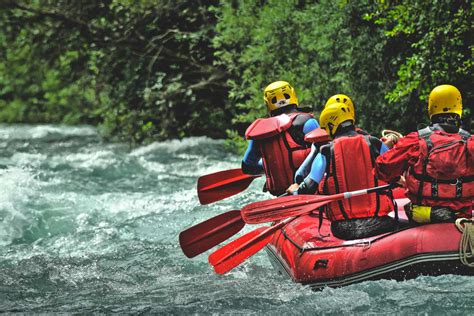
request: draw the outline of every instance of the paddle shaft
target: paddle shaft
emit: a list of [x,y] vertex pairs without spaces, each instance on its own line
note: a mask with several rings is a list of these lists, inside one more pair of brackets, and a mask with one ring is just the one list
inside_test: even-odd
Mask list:
[[[356,190],[357,191],[346,192],[328,196],[317,195],[306,200],[303,200],[299,202],[295,202],[291,204],[291,208],[300,207],[316,203],[324,202],[329,201],[334,201],[342,199],[346,199],[357,196],[373,193],[378,191],[382,191],[394,187],[390,184],[380,186],[368,189]],[[289,208],[289,204],[283,204],[273,207],[271,211],[280,210],[285,210]],[[267,213],[270,211],[267,208],[262,210],[252,210],[252,215],[257,215]],[[270,200],[273,204],[279,199]],[[252,203],[247,207],[251,210]]]

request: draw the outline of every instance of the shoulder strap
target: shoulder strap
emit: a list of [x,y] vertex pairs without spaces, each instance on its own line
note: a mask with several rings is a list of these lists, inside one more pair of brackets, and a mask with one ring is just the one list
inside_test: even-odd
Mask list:
[[429,137],[432,133],[433,135],[433,133],[432,129],[428,126],[424,128],[419,130],[418,131],[419,138],[424,138]]
[[460,128],[458,133],[464,141],[467,141],[471,136],[471,134],[467,131],[463,129]]
[[[369,147],[370,156],[371,160],[372,168],[376,167],[375,166],[375,162],[377,154],[376,155],[375,149],[370,140],[370,135],[363,135],[365,141]],[[378,192],[376,195],[376,209],[375,216],[378,216],[378,214],[380,210],[380,195]],[[379,185],[377,175],[376,177],[374,172],[374,185],[377,187]]]
[[375,166],[375,162],[377,154],[375,153],[377,152],[372,143],[370,139],[370,135],[361,135],[363,136],[366,143],[369,147],[370,154],[371,158],[372,166],[373,168]]
[[[333,179],[336,192],[336,193],[340,193],[339,183],[337,177],[338,169],[336,165],[336,151],[335,149],[336,143],[340,141],[340,139],[337,139],[330,143],[330,160],[331,158],[330,165],[331,175]],[[346,220],[348,217],[341,199],[337,201],[337,202],[339,206],[340,210]],[[325,184],[327,184],[327,181],[325,181]],[[329,161],[326,162],[329,163]]]
[[419,139],[423,139],[426,143],[427,145],[428,153],[433,148],[433,144],[430,138],[430,136],[434,133],[430,127],[429,126],[417,131],[419,132],[418,133]]

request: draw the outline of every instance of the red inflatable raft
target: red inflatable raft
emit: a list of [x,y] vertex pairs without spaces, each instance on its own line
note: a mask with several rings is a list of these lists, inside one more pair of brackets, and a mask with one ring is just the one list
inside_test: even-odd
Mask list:
[[[315,288],[327,286],[335,287],[342,286],[366,280],[387,279],[403,280],[422,275],[458,274],[465,275],[474,275],[474,268],[470,268],[462,264],[459,258],[459,246],[461,234],[453,223],[434,224],[402,228],[398,231],[360,240],[345,241],[332,236],[329,221],[324,219],[319,235],[318,231],[319,221],[318,215],[306,215],[296,219],[277,232],[266,249],[274,266],[282,273],[288,275],[296,282],[310,285]],[[407,199],[399,201],[406,203]]]

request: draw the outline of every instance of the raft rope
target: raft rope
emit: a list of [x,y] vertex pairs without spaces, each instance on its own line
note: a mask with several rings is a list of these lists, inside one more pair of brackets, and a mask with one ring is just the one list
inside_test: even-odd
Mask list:
[[384,141],[389,140],[393,143],[391,144],[396,144],[401,137],[402,139],[403,135],[400,133],[392,130],[386,129],[385,128],[382,132],[382,139],[383,137]]
[[462,236],[460,242],[459,251],[460,261],[465,265],[469,267],[474,267],[474,260],[472,259],[474,256],[474,225],[473,220],[464,218],[458,218],[455,223],[456,227],[462,232]]

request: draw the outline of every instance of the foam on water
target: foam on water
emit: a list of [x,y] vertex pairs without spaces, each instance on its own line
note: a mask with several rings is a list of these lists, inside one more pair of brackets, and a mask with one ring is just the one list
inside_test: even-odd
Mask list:
[[22,237],[25,229],[33,224],[35,215],[33,210],[29,206],[37,191],[39,184],[30,170],[14,167],[0,170],[0,247],[4,247],[9,245],[17,239]]
[[44,139],[46,138],[51,140],[64,138],[70,136],[86,137],[89,136],[97,136],[97,131],[93,128],[89,126],[77,126],[73,127],[69,126],[49,125],[27,126],[29,125],[10,125],[0,124],[0,140],[31,140]]
[[[471,289],[474,284],[472,278],[455,276],[423,277],[404,282],[386,280],[361,283],[338,289],[324,289],[318,292],[292,282],[275,273],[264,251],[259,253],[225,276],[214,275],[207,262],[207,256],[211,251],[190,260],[183,255],[178,244],[178,232],[219,214],[271,196],[260,191],[265,179],[256,179],[245,192],[220,202],[204,206],[199,205],[196,193],[197,176],[240,166],[240,158],[226,152],[223,142],[201,137],[153,143],[130,151],[126,144],[103,144],[93,128],[85,127],[2,125],[0,129],[0,286],[0,311],[7,312],[45,313],[57,312],[74,313],[226,314],[371,314],[470,313],[473,307]],[[247,225],[240,234],[251,231],[255,226]]]

